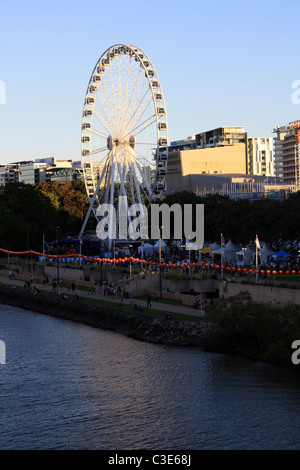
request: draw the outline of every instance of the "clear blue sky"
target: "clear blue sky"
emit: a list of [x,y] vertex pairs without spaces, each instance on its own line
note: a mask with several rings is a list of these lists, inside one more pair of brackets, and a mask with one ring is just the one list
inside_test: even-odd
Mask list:
[[6,104],[0,104],[1,127],[0,136],[0,164],[50,156],[80,160],[81,117],[84,97],[90,75],[97,60],[109,46],[119,43],[136,44],[148,54],[158,73],[163,89],[167,108],[170,142],[223,125],[244,125],[250,136],[271,136],[273,126],[282,125],[300,118],[300,106],[292,103],[292,82],[300,79],[299,38],[300,0],[220,1],[211,2],[200,0],[102,1],[54,0],[50,2],[13,0],[1,4],[0,21],[0,80],[6,84]]

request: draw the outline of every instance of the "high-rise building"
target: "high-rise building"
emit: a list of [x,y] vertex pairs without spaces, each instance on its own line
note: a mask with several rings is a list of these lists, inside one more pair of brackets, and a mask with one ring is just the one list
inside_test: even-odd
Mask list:
[[279,127],[279,126],[274,127],[273,131],[276,135],[274,139],[274,148],[275,170],[276,177],[285,183],[294,184],[298,189],[300,185],[299,158],[300,152],[300,121],[293,121],[287,125]]
[[252,175],[267,176],[274,176],[275,172],[274,162],[273,155],[273,138],[267,137],[249,137],[248,140],[248,174]]

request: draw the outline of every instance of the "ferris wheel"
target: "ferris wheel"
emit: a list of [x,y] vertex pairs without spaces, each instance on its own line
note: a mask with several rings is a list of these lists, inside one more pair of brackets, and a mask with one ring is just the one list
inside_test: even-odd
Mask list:
[[85,97],[82,118],[81,147],[81,160],[86,190],[89,200],[89,209],[80,233],[82,235],[91,212],[98,218],[97,209],[104,203],[116,205],[120,196],[127,196],[129,204],[142,204],[146,206],[166,192],[166,175],[168,155],[168,129],[166,108],[162,88],[156,71],[148,56],[138,47],[131,45],[117,44],[106,50],[95,65],[88,84]]

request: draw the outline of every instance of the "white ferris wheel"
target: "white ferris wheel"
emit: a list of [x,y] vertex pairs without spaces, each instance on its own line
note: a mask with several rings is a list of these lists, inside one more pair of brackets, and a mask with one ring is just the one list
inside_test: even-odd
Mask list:
[[81,140],[82,165],[86,189],[89,200],[89,209],[80,233],[80,238],[92,211],[98,221],[97,210],[103,203],[116,205],[120,196],[126,196],[129,204],[142,204],[146,206],[166,192],[166,174],[168,155],[168,129],[166,108],[162,88],[156,71],[148,56],[138,47],[131,45],[117,44],[106,50],[99,59],[91,75],[86,92],[83,110]]

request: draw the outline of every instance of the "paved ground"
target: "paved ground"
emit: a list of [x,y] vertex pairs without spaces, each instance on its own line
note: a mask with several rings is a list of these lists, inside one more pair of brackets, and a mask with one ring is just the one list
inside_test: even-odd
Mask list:
[[[158,301],[152,301],[151,307],[156,310],[160,310],[165,312],[185,314],[186,315],[201,316],[200,310],[193,309],[192,307],[180,305],[176,305],[161,303]],[[79,295],[83,297],[91,297],[100,300],[104,300],[113,302],[120,303],[120,298],[115,298],[111,296],[105,296],[100,293],[94,293],[90,294],[85,290],[77,289],[73,292],[69,292],[67,288],[63,287],[60,293],[64,293],[70,296],[71,299],[74,294]],[[19,280],[9,279],[10,276],[0,275],[0,280],[3,284],[7,284],[19,286],[24,287],[25,282],[23,280]],[[124,304],[136,304],[143,307],[147,307],[147,300],[137,300],[132,298],[130,299],[124,299]],[[53,285],[45,285],[41,283],[33,282],[31,286],[34,286],[38,289],[50,291],[53,289]]]

